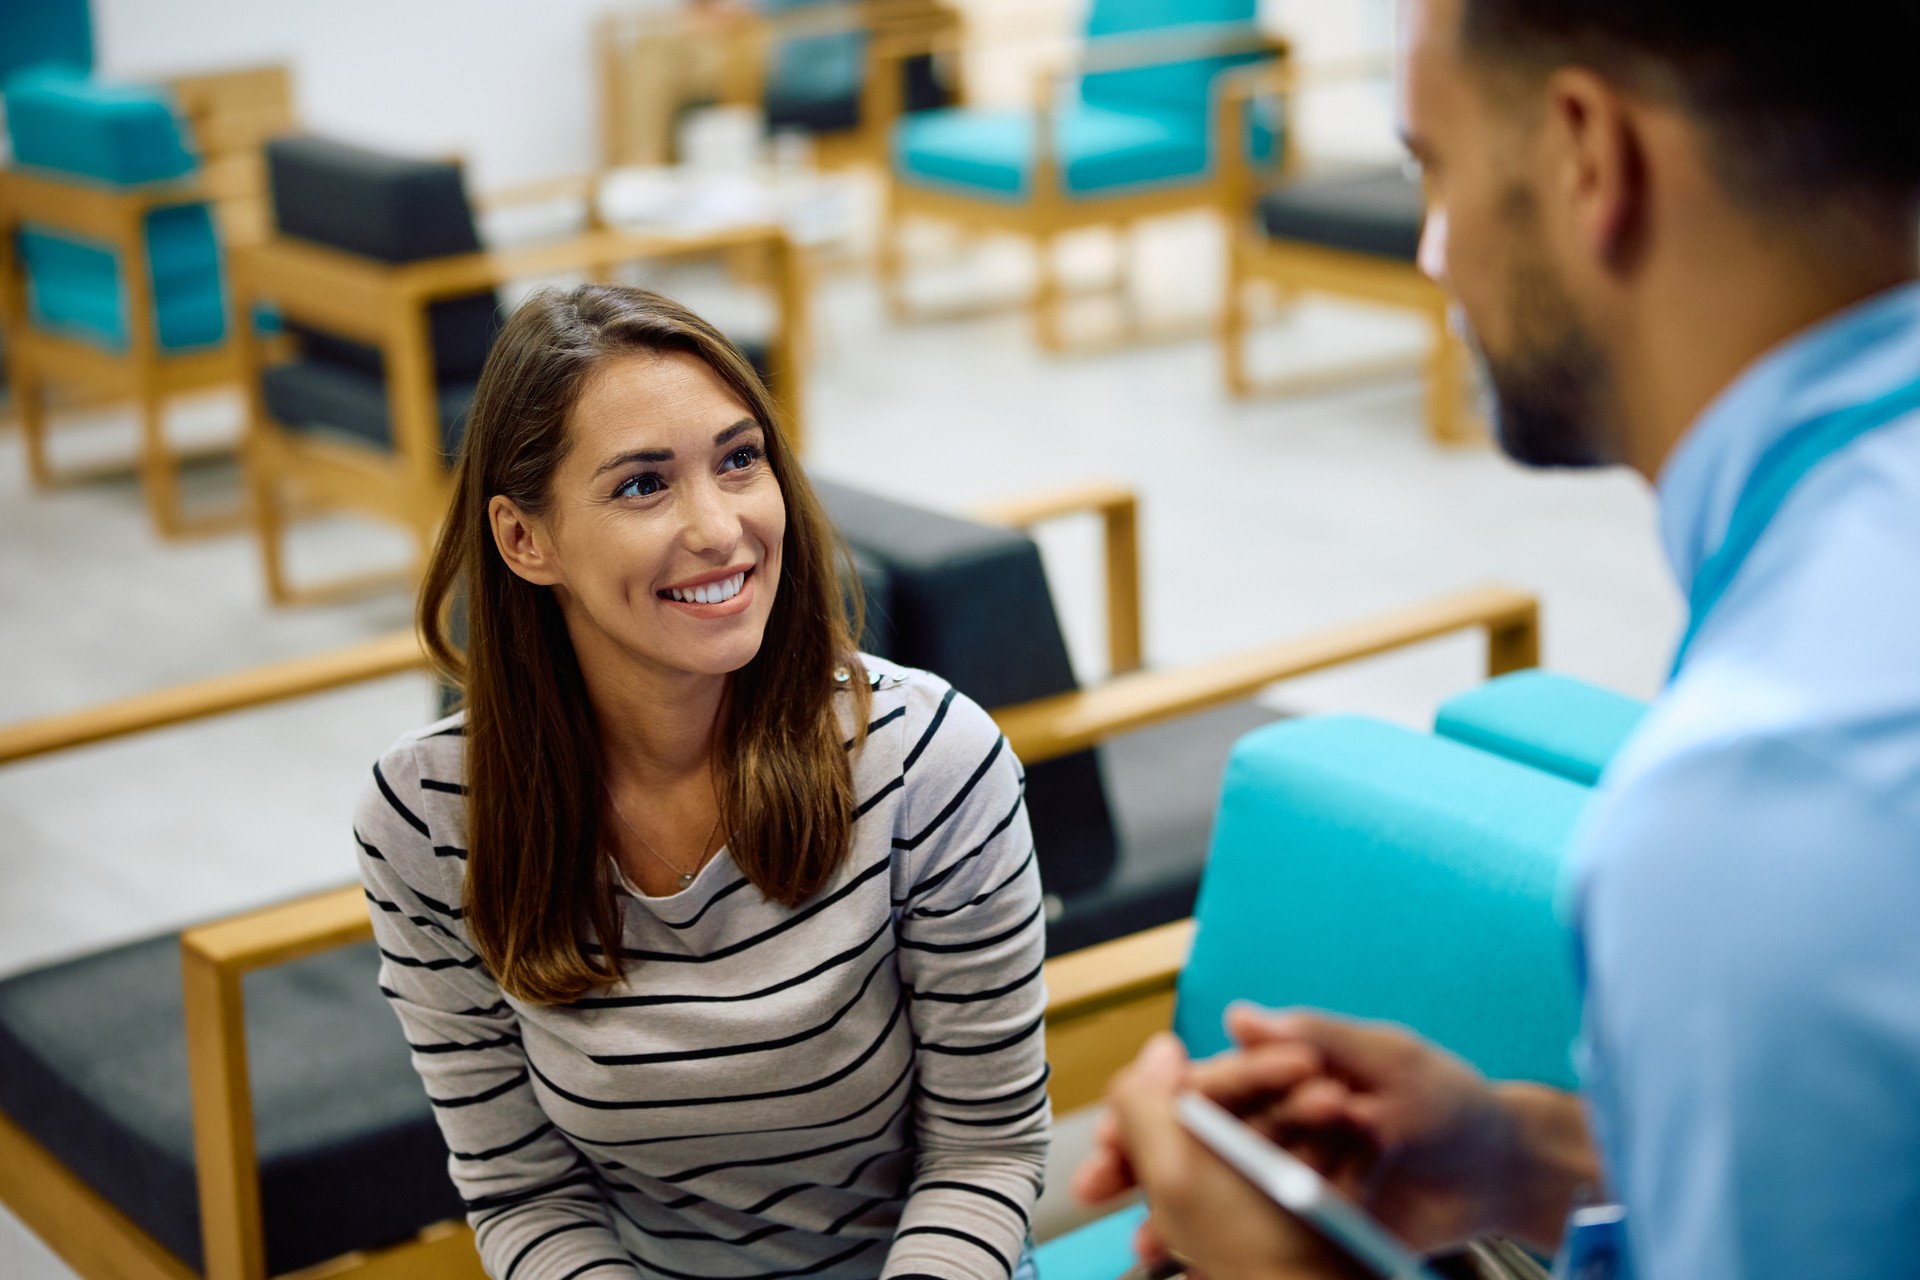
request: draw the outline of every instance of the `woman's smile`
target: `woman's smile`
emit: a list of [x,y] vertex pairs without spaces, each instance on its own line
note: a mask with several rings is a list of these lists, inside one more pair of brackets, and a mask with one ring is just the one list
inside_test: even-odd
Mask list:
[[704,574],[656,591],[656,598],[694,617],[701,618],[720,618],[735,615],[751,607],[753,601],[755,565],[748,565]]

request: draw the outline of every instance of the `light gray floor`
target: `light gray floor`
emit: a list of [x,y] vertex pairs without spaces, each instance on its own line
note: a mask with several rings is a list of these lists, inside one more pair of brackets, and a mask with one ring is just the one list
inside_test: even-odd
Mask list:
[[[817,299],[818,358],[810,389],[811,465],[818,473],[947,509],[1098,475],[1129,482],[1143,495],[1148,656],[1171,667],[1487,579],[1535,590],[1544,599],[1548,664],[1641,696],[1657,687],[1679,612],[1653,541],[1651,500],[1638,480],[1619,474],[1525,475],[1484,449],[1438,452],[1419,433],[1417,382],[1399,378],[1316,399],[1235,403],[1222,392],[1214,347],[1204,339],[1066,360],[1039,355],[1019,314],[897,329],[883,323],[870,285],[856,275],[825,282]],[[408,678],[0,771],[0,974],[351,878],[347,809],[368,763],[393,736],[429,715],[424,681]],[[406,625],[408,602],[394,594],[326,608],[276,611],[264,604],[253,546],[241,535],[165,545],[152,536],[131,483],[33,494],[24,479],[17,436],[0,430],[0,724],[345,643]],[[1479,678],[1476,644],[1461,640],[1282,687],[1268,696],[1292,709],[1358,709],[1421,725],[1441,698]],[[1260,355],[1275,364],[1407,347],[1403,321],[1316,305],[1264,335]],[[1098,676],[1101,627],[1096,544],[1090,527],[1065,526],[1042,539],[1083,676]],[[1204,309],[1212,290],[1213,232],[1178,225],[1142,251],[1169,306]],[[371,563],[403,550],[386,532],[339,520],[305,530],[296,552],[308,568]],[[0,1275],[16,1280],[67,1280],[71,1274],[11,1219],[0,1213]],[[216,400],[186,408],[181,428],[215,435],[232,428],[234,405]],[[111,449],[127,425],[110,420],[62,439],[69,449]],[[1084,1143],[1085,1122],[1064,1127],[1055,1164],[1063,1173]],[[991,249],[989,277],[1018,285],[1018,255]],[[213,470],[195,488],[209,503],[231,494],[232,474]],[[1061,1225],[1058,1176],[1042,1224]]]

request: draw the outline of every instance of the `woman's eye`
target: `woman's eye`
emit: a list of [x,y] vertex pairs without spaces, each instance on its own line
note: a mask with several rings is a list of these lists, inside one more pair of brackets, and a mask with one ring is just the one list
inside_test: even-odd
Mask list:
[[642,473],[623,482],[613,493],[615,498],[636,497],[649,497],[664,489],[664,483],[658,473]]
[[741,470],[750,466],[762,457],[762,450],[757,446],[743,446],[730,453],[722,464],[722,471]]

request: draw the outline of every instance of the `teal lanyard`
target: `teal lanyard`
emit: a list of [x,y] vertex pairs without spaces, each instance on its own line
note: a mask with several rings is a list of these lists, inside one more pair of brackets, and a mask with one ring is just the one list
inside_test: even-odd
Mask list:
[[1670,680],[1678,675],[1699,632],[1778,511],[1803,478],[1819,464],[1869,432],[1920,409],[1920,380],[1901,386],[1875,400],[1837,410],[1800,425],[1782,437],[1762,455],[1739,498],[1722,545],[1698,569],[1689,598],[1689,622],[1674,659]]

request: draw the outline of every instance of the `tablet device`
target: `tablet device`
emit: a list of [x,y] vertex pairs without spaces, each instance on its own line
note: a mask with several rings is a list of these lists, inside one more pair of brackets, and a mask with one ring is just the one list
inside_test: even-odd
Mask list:
[[1356,1262],[1384,1280],[1438,1280],[1421,1259],[1307,1165],[1250,1128],[1219,1105],[1196,1093],[1186,1092],[1176,1098],[1176,1112],[1185,1129],[1282,1208],[1297,1217]]

